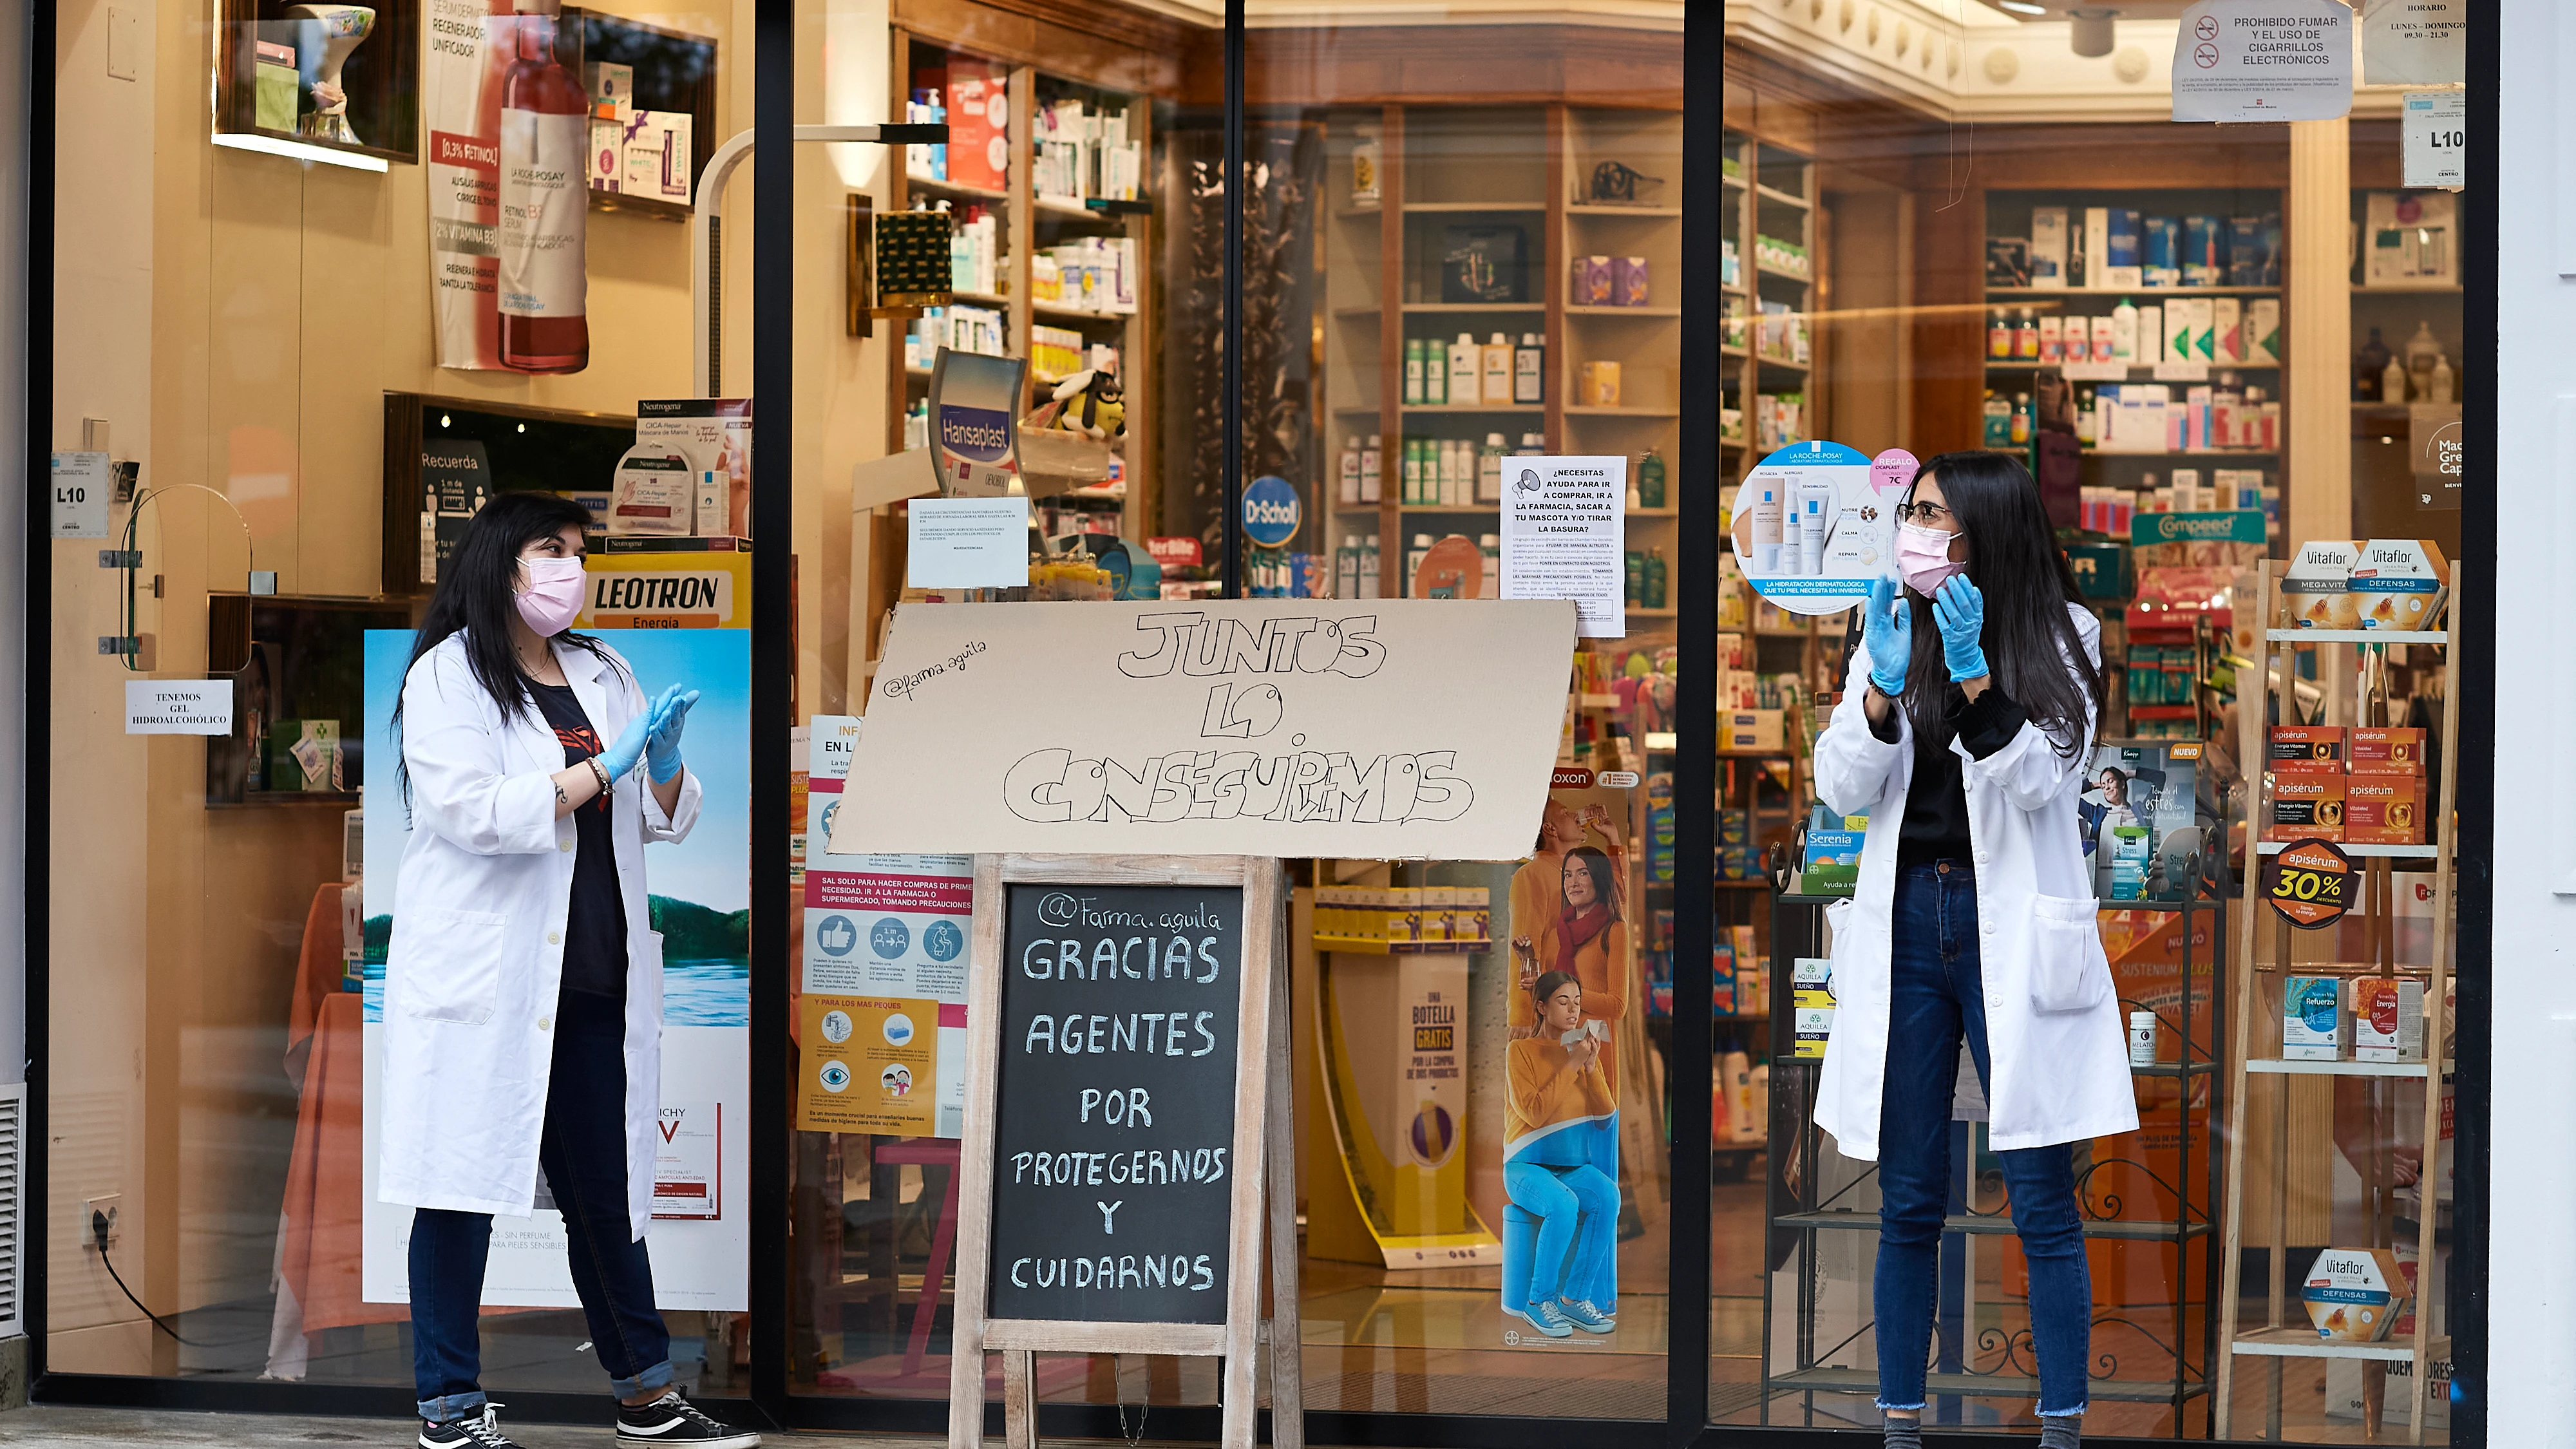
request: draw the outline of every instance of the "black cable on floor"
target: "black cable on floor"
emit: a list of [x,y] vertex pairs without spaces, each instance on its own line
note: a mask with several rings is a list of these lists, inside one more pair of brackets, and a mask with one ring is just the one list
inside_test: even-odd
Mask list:
[[107,1225],[103,1214],[94,1211],[92,1222],[93,1243],[116,1285],[128,1300],[154,1324],[181,1345],[210,1350],[241,1346],[251,1340],[223,1345],[209,1344],[187,1339],[166,1321],[143,1304],[124,1283],[114,1266],[107,1247]]

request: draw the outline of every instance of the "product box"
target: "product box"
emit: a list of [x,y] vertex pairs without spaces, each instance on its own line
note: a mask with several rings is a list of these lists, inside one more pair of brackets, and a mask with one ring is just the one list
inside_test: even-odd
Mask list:
[[2353,727],[2349,732],[2346,754],[2347,768],[2351,774],[2395,775],[2421,777],[2426,767],[2425,730],[2417,727]]
[[2220,363],[2244,362],[2243,307],[2239,298],[2220,297],[2207,300],[2213,311],[2213,361]]
[[[650,445],[653,452],[684,456],[693,476],[712,470],[720,476],[727,488],[726,518],[721,528],[699,523],[697,531],[710,536],[749,536],[752,441],[752,402],[747,399],[643,399],[637,403],[636,437],[639,446]],[[694,513],[695,486],[689,496]]]
[[2065,289],[2069,284],[2069,209],[2063,206],[2042,206],[2033,209],[2029,242],[2030,286],[2035,289],[2052,290]]
[[2278,298],[2254,298],[2245,302],[2244,344],[2241,360],[2249,364],[2276,364],[2279,360],[2280,338],[2280,304]]
[[1719,748],[1722,752],[1778,751],[1784,748],[1785,711],[1780,709],[1731,710],[1722,714]]
[[2190,325],[2190,351],[2186,357],[2173,359],[2206,363],[2213,362],[2215,354],[2215,316],[2214,299],[2206,297],[2177,299],[2173,305],[2185,309]]
[[1444,943],[1460,939],[1455,926],[1455,891],[1447,887],[1424,887],[1422,893],[1421,929],[1423,941]]
[[2300,1296],[2320,1337],[2345,1342],[2379,1342],[2385,1340],[2411,1300],[2409,1281],[2395,1251],[2388,1249],[2327,1249],[2320,1252],[2306,1275]]
[[694,118],[689,112],[633,111],[624,123],[622,193],[688,204],[692,187],[694,159],[692,145]]
[[2181,284],[2179,218],[2167,216],[2148,216],[2143,219],[2141,238],[2143,282],[2147,288],[2171,288]]
[[2424,1056],[2424,985],[2421,981],[2364,975],[2348,981],[2348,1014],[2352,1024],[2354,1060],[2389,1062],[2422,1061]]
[[1821,1062],[1825,1054],[1835,1011],[1835,1000],[1831,987],[1831,963],[1829,959],[1800,957],[1793,960],[1793,1004],[1794,1038],[1793,1059]]
[[696,473],[693,507],[693,531],[696,536],[706,537],[723,536],[729,534],[729,484],[725,475],[709,468]]
[[1607,256],[1582,256],[1574,259],[1572,265],[1572,283],[1569,296],[1572,305],[1587,306],[1612,306],[1616,294],[1612,259]]
[[641,443],[620,460],[614,476],[607,529],[611,535],[688,536],[694,531],[696,510],[695,471],[686,457]]
[[2359,604],[2350,581],[2362,544],[2353,540],[2325,539],[2303,542],[2289,562],[2280,582],[2285,626],[2302,628],[2353,629],[2360,627]]
[[339,721],[330,719],[275,720],[269,724],[266,787],[270,791],[333,792],[345,790],[343,752]]
[[1648,259],[1641,257],[1620,257],[1612,259],[1612,303],[1621,306],[1649,306],[1650,286],[1650,272]]
[[2344,842],[2348,844],[2424,844],[2426,783],[2417,777],[2357,774],[2345,780]]
[[625,180],[625,125],[623,121],[594,118],[589,124],[590,146],[587,171],[587,183],[591,190],[613,193],[623,193]]
[[2345,1009],[2340,978],[2329,976],[2291,976],[2284,979],[2282,1059],[2297,1061],[2337,1061],[2349,1059],[2351,1044],[2350,1018]]
[[2264,823],[2262,839],[2281,843],[2313,838],[2338,843],[2344,839],[2347,781],[2343,775],[2274,770],[2269,814]]
[[2430,627],[2439,613],[2449,584],[2449,564],[2433,540],[2373,539],[2364,543],[2352,567],[2348,588],[2360,629],[2418,630]]
[[629,63],[591,62],[582,66],[585,85],[594,118],[625,122],[633,110],[634,68]]
[[291,133],[296,130],[300,95],[300,73],[295,46],[277,42],[255,41],[253,88],[254,125],[261,129]]
[[2266,766],[2277,772],[2343,774],[2346,746],[2346,728],[2339,726],[2275,726],[2268,728],[2266,747]]
[[1621,405],[1621,364],[1614,361],[1588,361],[1580,365],[1580,394],[1583,405],[1597,407],[1616,407]]
[[1462,933],[1458,939],[1481,942],[1490,940],[1490,890],[1486,887],[1455,887],[1458,928]]
[[1801,888],[1807,895],[1849,897],[1855,894],[1858,864],[1867,826],[1866,816],[1837,816],[1818,803],[1804,837],[1804,858],[1801,865]]
[[2110,210],[2103,207],[2087,207],[2083,214],[2083,238],[2082,251],[2087,271],[2080,284],[2091,291],[2107,287],[2103,274],[2110,264]]

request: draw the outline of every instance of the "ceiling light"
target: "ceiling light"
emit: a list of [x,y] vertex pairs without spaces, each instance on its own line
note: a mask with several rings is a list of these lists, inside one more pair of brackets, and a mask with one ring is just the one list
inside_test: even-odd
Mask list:
[[2096,58],[2109,55],[2114,47],[2114,20],[2119,12],[2114,8],[2087,6],[2070,8],[2066,13],[2071,24],[2070,42],[2073,53],[2079,57]]
[[1995,0],[2001,9],[2019,14],[2035,16],[2045,16],[2047,12],[2044,6],[2027,0]]

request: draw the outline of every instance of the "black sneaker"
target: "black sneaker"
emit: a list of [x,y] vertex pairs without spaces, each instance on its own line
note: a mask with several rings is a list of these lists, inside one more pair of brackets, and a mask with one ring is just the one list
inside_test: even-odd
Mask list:
[[675,1387],[647,1405],[632,1407],[620,1405],[616,1439],[622,1449],[648,1449],[662,1445],[685,1445],[697,1449],[752,1449],[761,1443],[759,1434],[722,1424],[694,1406]]
[[521,1449],[498,1429],[496,1411],[501,1405],[488,1402],[476,1410],[453,1419],[434,1423],[423,1420],[418,1436],[419,1449]]

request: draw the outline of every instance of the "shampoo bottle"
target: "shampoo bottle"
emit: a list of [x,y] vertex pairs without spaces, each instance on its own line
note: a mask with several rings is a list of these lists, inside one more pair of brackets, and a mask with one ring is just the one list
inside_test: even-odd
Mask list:
[[1408,338],[1405,342],[1404,358],[1403,403],[1408,406],[1417,406],[1425,403],[1425,344],[1421,338]]
[[1640,506],[1647,509],[1661,509],[1666,506],[1667,482],[1665,464],[1656,451],[1649,450],[1640,462],[1638,472],[1638,490]]
[[1421,504],[1424,473],[1424,440],[1409,437],[1404,444],[1399,503],[1406,505]]
[[1376,504],[1382,501],[1382,446],[1381,435],[1368,435],[1360,453],[1359,503]]
[[1365,535],[1360,560],[1358,598],[1380,598],[1381,574],[1380,535]]
[[1544,402],[1544,350],[1543,333],[1523,333],[1513,357],[1513,402],[1521,405],[1536,406]]
[[1500,503],[1502,496],[1503,460],[1505,453],[1504,435],[1497,432],[1488,434],[1485,443],[1479,453],[1476,489],[1474,501],[1479,504]]
[[1339,457],[1337,473],[1338,482],[1337,499],[1342,505],[1357,505],[1361,500],[1361,453],[1359,439],[1355,434],[1346,437],[1346,444]]
[[1446,346],[1435,339],[1420,339],[1424,368],[1422,404],[1432,406],[1445,406],[1449,399],[1449,383],[1448,354]]
[[1453,406],[1477,404],[1482,392],[1483,348],[1473,340],[1472,333],[1462,331],[1447,351],[1448,371],[1447,401]]
[[1515,349],[1506,333],[1493,332],[1483,350],[1482,365],[1482,396],[1484,405],[1489,407],[1510,406],[1513,400],[1515,369]]
[[1658,610],[1667,608],[1667,566],[1659,548],[1650,551],[1646,560],[1642,603],[1646,608]]
[[2112,360],[2123,363],[2134,362],[2138,353],[2138,310],[2126,297],[2112,311]]

